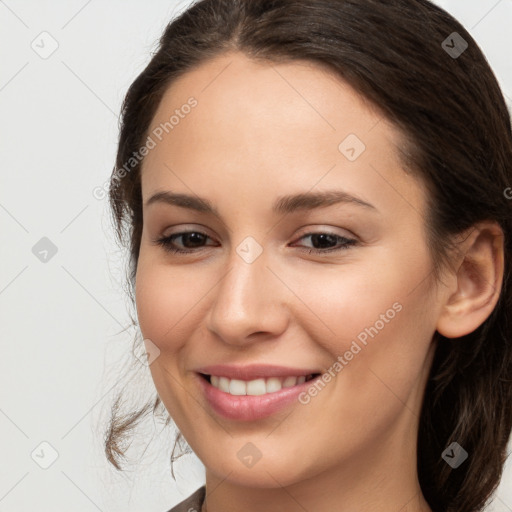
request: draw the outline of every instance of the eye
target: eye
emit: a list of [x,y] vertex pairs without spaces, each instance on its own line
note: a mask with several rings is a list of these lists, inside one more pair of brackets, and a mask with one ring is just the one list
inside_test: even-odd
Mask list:
[[303,249],[305,252],[319,254],[338,251],[345,250],[352,246],[357,245],[357,240],[341,236],[333,233],[325,232],[313,232],[303,235],[300,240],[310,237],[313,245],[328,246],[327,248],[317,248]]
[[[202,249],[201,243],[210,237],[205,233],[198,231],[188,231],[184,232],[176,233],[166,237],[162,237],[154,241],[154,243],[163,247],[165,251],[172,253],[178,253],[183,254],[197,252],[195,249]],[[187,248],[183,249],[176,247],[175,240],[180,238],[182,238],[182,242],[186,247],[189,243],[192,247],[191,249]]]
[[[199,231],[187,231],[173,234],[169,236],[156,239],[154,243],[163,247],[166,252],[184,254],[197,252],[206,246],[202,245],[207,239],[211,239],[207,234]],[[318,248],[314,247],[309,249],[303,247],[302,251],[319,254],[338,251],[345,250],[352,246],[357,245],[357,240],[348,238],[328,232],[311,232],[302,236],[300,240],[310,237],[313,245],[325,246]],[[177,247],[175,241],[181,238],[181,242],[186,248]]]

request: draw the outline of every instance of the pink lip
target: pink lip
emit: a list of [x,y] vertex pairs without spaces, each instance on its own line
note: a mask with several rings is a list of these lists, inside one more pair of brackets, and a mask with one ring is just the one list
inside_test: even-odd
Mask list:
[[222,376],[232,379],[247,380],[253,380],[259,378],[281,377],[294,376],[305,376],[322,372],[317,369],[302,369],[279,366],[258,364],[254,364],[242,366],[221,364],[219,365],[212,365],[199,368],[195,370],[196,372],[209,375]]
[[[236,396],[224,392],[211,385],[205,378],[198,374],[198,383],[204,396],[214,412],[228,419],[242,421],[253,421],[265,418],[283,409],[294,402],[298,402],[299,395],[307,389],[319,376],[306,382],[271,393],[255,396],[246,395]],[[241,374],[247,376],[249,372],[238,372],[237,376],[229,377],[224,368],[221,372],[218,367],[209,367],[208,373],[204,367],[200,373],[208,374],[214,368],[213,374],[233,378],[240,378]],[[268,366],[262,376],[261,368],[252,367],[250,379],[268,376]],[[292,376],[308,375],[312,373],[319,373],[309,371],[307,374],[299,370],[299,373],[293,373],[286,369],[286,373],[279,373],[272,376]],[[284,368],[273,367],[275,372],[282,372]]]

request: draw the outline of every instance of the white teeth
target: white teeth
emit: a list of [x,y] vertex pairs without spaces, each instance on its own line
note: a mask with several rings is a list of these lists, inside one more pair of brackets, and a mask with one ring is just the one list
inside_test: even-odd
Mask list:
[[282,388],[281,381],[277,378],[270,378],[266,380],[266,385],[267,393],[270,393],[278,391]]
[[283,387],[291,387],[296,385],[297,383],[297,379],[299,378],[292,376],[284,378]]
[[287,388],[302,384],[306,381],[306,376],[290,376],[281,378],[273,377],[265,379],[261,378],[249,381],[245,381],[237,379],[232,379],[212,375],[209,380],[213,386],[222,391],[236,396],[247,395],[254,396],[277,392],[283,388]]
[[247,394],[250,395],[256,396],[257,395],[263,395],[263,394],[267,393],[267,387],[266,389],[265,379],[261,378],[261,379],[252,380],[247,382]]
[[247,386],[245,381],[235,379],[231,379],[229,385],[229,393],[233,395],[246,395],[247,393]]
[[218,387],[221,391],[229,393],[229,384],[230,380],[228,378],[224,377],[219,377]]

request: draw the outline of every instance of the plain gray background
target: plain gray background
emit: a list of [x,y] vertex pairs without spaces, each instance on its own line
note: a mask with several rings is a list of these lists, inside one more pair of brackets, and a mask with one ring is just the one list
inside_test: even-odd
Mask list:
[[[0,371],[0,512],[72,510],[76,512],[111,511],[164,512],[204,483],[204,468],[194,455],[185,456],[175,466],[177,483],[171,477],[167,455],[173,439],[172,431],[161,432],[161,426],[149,420],[132,448],[134,458],[146,451],[138,466],[134,464],[122,476],[109,466],[103,453],[101,424],[118,389],[122,388],[139,404],[152,395],[153,386],[147,367],[124,379],[122,371],[130,362],[133,331],[121,332],[130,323],[127,300],[122,288],[124,256],[115,245],[105,198],[92,194],[108,180],[114,161],[118,131],[118,113],[127,88],[149,60],[157,40],[169,20],[190,2],[117,0],[31,1],[0,0],[0,117],[2,125],[1,149],[0,226],[2,237],[0,245],[0,333],[2,344]],[[512,106],[512,0],[445,0],[437,2],[462,22],[483,49]],[[512,512],[512,463],[510,459],[490,512]]]

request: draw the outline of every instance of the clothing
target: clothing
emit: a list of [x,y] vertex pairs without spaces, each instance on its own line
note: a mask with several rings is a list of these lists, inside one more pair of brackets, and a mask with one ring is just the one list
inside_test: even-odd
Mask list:
[[205,498],[205,484],[203,486],[197,489],[193,494],[170,510],[167,512],[200,512]]

